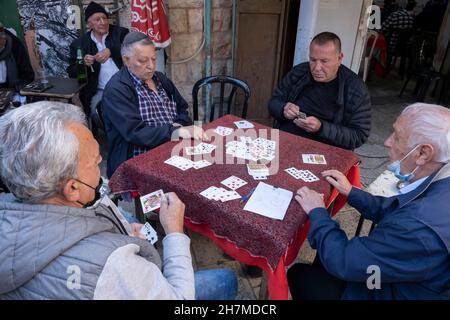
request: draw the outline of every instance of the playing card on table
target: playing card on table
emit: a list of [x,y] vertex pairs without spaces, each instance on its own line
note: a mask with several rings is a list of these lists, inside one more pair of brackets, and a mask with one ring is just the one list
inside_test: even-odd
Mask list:
[[140,233],[148,237],[147,238],[147,239],[152,245],[158,241],[158,238],[157,233],[151,225],[147,222],[143,225],[143,226],[140,231]]
[[320,179],[311,172],[308,170],[298,170],[298,171],[301,176],[300,178],[304,181],[306,182],[310,182],[319,181]]
[[292,167],[284,170],[285,171],[293,177],[298,180],[299,178],[300,180],[302,176],[296,168]]
[[256,180],[267,180],[268,176],[267,178],[267,175],[252,175],[253,179]]
[[246,129],[255,127],[254,126],[253,124],[246,120],[239,120],[241,121],[237,121],[233,123],[235,124],[237,128],[242,129]]
[[230,177],[222,181],[221,184],[222,184],[233,190],[235,190],[241,187],[246,184],[247,184],[247,182],[235,176],[230,176]]
[[327,164],[327,163],[324,156],[319,154],[302,154],[302,159],[304,163],[313,164]]
[[211,165],[213,164],[206,160],[199,160],[201,161],[197,161],[193,163],[193,168],[197,170],[198,169],[200,169]]
[[229,191],[224,189],[222,189],[226,191],[219,196],[219,199],[223,202],[232,201],[230,200],[240,199],[241,197],[241,195],[235,191]]
[[208,199],[218,200],[216,198],[218,188],[214,186],[212,186],[205,190],[200,193],[200,194]]
[[218,126],[214,131],[220,135],[222,136],[226,136],[232,134],[234,130],[231,128],[220,126]]
[[202,154],[209,153],[211,153],[215,148],[216,150],[216,146],[211,144],[204,143],[200,143],[200,144],[196,146],[198,150],[200,150]]
[[185,148],[186,152],[186,155],[195,155],[202,154],[202,152],[196,147],[187,147]]
[[161,201],[164,196],[163,189],[162,191],[161,189],[156,191],[140,197],[141,205],[142,205],[143,213],[147,213],[157,209],[161,207]]

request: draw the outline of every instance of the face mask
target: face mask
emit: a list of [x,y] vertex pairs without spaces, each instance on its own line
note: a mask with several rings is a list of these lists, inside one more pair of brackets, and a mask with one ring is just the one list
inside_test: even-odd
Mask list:
[[101,195],[100,190],[103,184],[103,181],[101,177],[100,176],[99,183],[95,188],[88,184],[87,184],[80,180],[76,179],[75,180],[87,186],[95,191],[95,194],[94,199],[84,204],[78,201],[77,202],[84,206],[82,207],[85,208],[90,207],[93,205],[101,198]]
[[387,166],[387,169],[392,172],[393,172],[396,177],[401,181],[405,182],[409,182],[414,176],[415,171],[418,169],[418,166],[411,172],[405,175],[400,174],[401,170],[401,162],[407,158],[411,153],[417,149],[420,145],[417,145],[400,160],[397,160]]

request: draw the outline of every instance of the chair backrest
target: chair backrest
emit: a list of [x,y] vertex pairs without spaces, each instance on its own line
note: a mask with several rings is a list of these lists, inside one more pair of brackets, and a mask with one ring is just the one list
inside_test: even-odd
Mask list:
[[[372,60],[374,50],[379,36],[378,32],[369,30],[367,33],[366,47],[364,60],[363,81],[366,82],[368,77],[370,66],[371,58]],[[374,37],[369,51],[368,44],[369,40],[373,37]]]
[[94,110],[94,114],[92,117],[92,121],[94,121],[97,128],[99,128],[105,131],[105,127],[104,122],[102,111],[101,102],[98,102]]
[[[245,81],[232,77],[221,75],[216,76],[211,76],[198,80],[194,85],[192,90],[193,102],[193,107],[194,121],[198,121],[199,113],[198,93],[201,88],[205,86],[212,88],[212,84],[220,84],[219,103],[218,101],[219,106],[218,117],[231,113],[231,109],[237,88],[243,90],[244,98],[242,104],[242,109],[241,118],[246,118],[248,105],[248,100],[250,97],[250,89],[248,85]],[[212,102],[209,111],[209,121],[213,121],[216,113],[215,105],[216,107],[217,102]],[[225,88],[231,86],[230,94],[225,98]],[[203,119],[205,122],[208,117],[205,111]],[[224,102],[228,103],[226,109],[224,109]]]

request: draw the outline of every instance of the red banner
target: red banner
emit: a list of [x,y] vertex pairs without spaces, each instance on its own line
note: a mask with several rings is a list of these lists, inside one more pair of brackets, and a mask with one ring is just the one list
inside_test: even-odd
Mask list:
[[171,41],[167,16],[163,0],[132,0],[131,11],[132,18],[131,19],[131,29],[147,34],[155,44],[155,47],[164,48],[170,45]]

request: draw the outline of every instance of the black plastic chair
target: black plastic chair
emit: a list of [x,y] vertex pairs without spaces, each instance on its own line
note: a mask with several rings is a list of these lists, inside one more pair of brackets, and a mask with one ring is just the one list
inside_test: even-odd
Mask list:
[[[389,72],[392,67],[396,65],[397,58],[400,58],[400,62],[399,75],[403,78],[405,73],[406,65],[406,61],[408,57],[410,50],[411,39],[413,35],[413,29],[393,29],[387,37],[388,51],[388,61],[387,72]],[[397,38],[396,44],[394,48],[391,48],[390,44],[392,36]]]
[[[213,102],[211,105],[209,121],[213,121],[216,113],[216,104],[219,104],[218,118],[226,114],[230,114],[234,99],[237,89],[241,89],[244,94],[244,100],[242,104],[242,112],[240,117],[245,119],[247,115],[248,101],[250,97],[250,89],[248,85],[245,81],[227,76],[219,75],[203,78],[196,82],[192,90],[193,100],[193,107],[194,121],[198,121],[199,112],[198,99],[198,93],[201,88],[205,86],[210,86],[216,83],[220,84],[220,89],[219,102]],[[231,86],[231,91],[227,98],[225,98],[225,88]],[[207,115],[205,111],[203,120],[206,121]],[[226,110],[224,110],[224,102],[228,103],[227,104]]]

